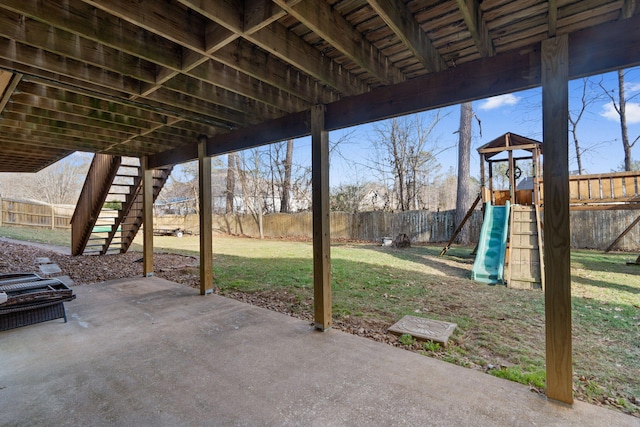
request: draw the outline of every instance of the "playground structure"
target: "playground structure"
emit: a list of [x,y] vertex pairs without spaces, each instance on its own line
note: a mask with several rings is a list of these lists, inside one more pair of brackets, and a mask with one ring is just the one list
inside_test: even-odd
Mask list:
[[[544,267],[542,249],[542,227],[539,208],[541,197],[541,179],[538,172],[541,168],[542,143],[516,134],[507,133],[479,148],[481,177],[481,197],[484,208],[484,217],[471,277],[477,281],[490,284],[505,283],[508,287],[524,289],[544,288]],[[507,162],[508,190],[494,189],[494,165]],[[531,176],[529,180],[522,180],[530,184],[518,188],[517,181],[521,177],[525,161],[530,162]]]
[[[507,133],[479,148],[481,167],[481,193],[440,254],[445,253],[474,210],[479,201],[483,201],[484,217],[471,276],[476,281],[492,284],[505,284],[509,287],[523,289],[544,289],[543,224],[541,213],[544,209],[544,184],[541,176],[543,147],[541,142],[511,133]],[[574,175],[569,176],[569,210],[581,210],[640,209],[640,171],[602,174]],[[494,189],[495,165],[505,161],[507,165],[508,190]],[[639,216],[615,239],[605,252],[610,251],[640,220]],[[531,175],[517,184],[525,167],[524,161]],[[632,264],[640,264],[640,257]]]

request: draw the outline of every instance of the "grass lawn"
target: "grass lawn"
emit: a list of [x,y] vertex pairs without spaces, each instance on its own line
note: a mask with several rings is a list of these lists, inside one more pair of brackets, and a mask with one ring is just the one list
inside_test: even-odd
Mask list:
[[66,247],[70,247],[71,241],[71,230],[52,230],[48,228],[9,227],[3,226],[5,227],[0,227],[0,237],[12,238],[17,240],[30,241]]
[[[544,350],[544,304],[542,291],[516,290],[476,283],[468,279],[473,261],[470,248],[453,247],[444,257],[437,257],[442,246],[418,246],[402,250],[381,247],[373,244],[335,243],[331,247],[333,315],[335,324],[355,324],[383,331],[406,313],[458,324],[447,348],[427,343],[417,343],[405,337],[401,340],[405,347],[433,357],[541,388],[545,381]],[[626,261],[633,261],[638,254],[620,253],[604,254],[595,251],[573,250],[572,256],[573,356],[575,394],[578,399],[611,406],[640,417],[640,270],[640,266],[626,265]],[[215,285],[222,294],[244,293],[286,298],[294,314],[307,315],[312,311],[312,246],[310,242],[267,240],[214,236],[214,265]],[[156,236],[154,240],[155,250],[196,255],[200,244],[195,235],[179,238]],[[42,229],[30,235],[0,227],[0,236],[56,243],[55,239]],[[68,236],[59,239],[68,245]]]

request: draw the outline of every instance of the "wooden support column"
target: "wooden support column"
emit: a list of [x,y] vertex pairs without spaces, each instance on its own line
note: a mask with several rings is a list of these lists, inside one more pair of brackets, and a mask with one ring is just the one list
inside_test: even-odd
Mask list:
[[325,105],[318,105],[311,108],[312,161],[312,198],[313,220],[313,249],[314,283],[314,319],[316,329],[324,331],[332,326],[330,254],[330,220],[329,197],[329,146],[328,133],[325,129]]
[[146,156],[141,159],[141,163],[143,176],[143,276],[148,277],[153,275],[154,268],[153,265],[153,183],[153,169],[149,169],[148,164],[148,159]]
[[570,261],[569,185],[568,134],[568,35],[562,35],[542,42],[542,90],[544,159],[543,166],[544,196],[544,253],[545,275],[546,373],[546,394],[548,398],[569,404],[573,404],[572,384],[571,286]]
[[212,183],[211,174],[212,170],[211,161],[211,157],[206,155],[207,143],[208,138],[202,135],[198,137],[199,142],[198,147],[199,177],[199,208],[200,244],[200,295],[212,294],[213,290],[213,264],[212,241],[212,202],[211,187]]

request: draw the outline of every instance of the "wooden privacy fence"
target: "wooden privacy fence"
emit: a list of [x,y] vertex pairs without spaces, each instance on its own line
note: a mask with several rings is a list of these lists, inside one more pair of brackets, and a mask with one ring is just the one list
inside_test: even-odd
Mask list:
[[[331,238],[380,242],[383,237],[394,237],[400,233],[407,233],[413,242],[426,243],[436,243],[448,241],[455,227],[454,220],[454,211],[435,212],[415,211],[393,213],[376,211],[353,214],[341,212],[331,212]],[[618,235],[640,215],[640,211],[628,210],[607,210],[585,211],[570,211],[571,233],[571,247],[576,248],[584,248],[604,250],[615,240]],[[312,238],[312,214],[307,212],[292,214],[270,214],[263,217],[264,233],[267,238]],[[260,235],[256,222],[250,215],[213,215],[213,228],[219,232],[256,237]],[[154,220],[154,226],[181,228],[198,234],[198,219],[196,215],[175,216],[158,216]],[[621,250],[636,251],[640,248],[640,225],[636,225],[621,240],[616,248]],[[477,242],[482,222],[482,212],[476,209],[468,222],[472,242]]]
[[75,206],[69,205],[53,205],[35,201],[27,201],[8,198],[2,198],[0,201],[0,226],[19,226],[43,228],[56,229],[70,229],[70,220]]
[[[377,211],[353,214],[341,212],[331,212],[331,236],[335,239],[359,240],[378,242],[384,237],[393,237],[400,233],[408,234],[413,242],[428,243],[447,242],[454,230],[454,211],[433,212],[425,211],[414,211],[393,213]],[[570,212],[571,228],[571,247],[576,248],[606,249],[626,227],[640,215],[640,211],[630,210],[596,210],[594,211],[574,211]],[[70,205],[50,205],[45,203],[4,198],[0,200],[0,225],[21,226],[48,228],[70,229],[70,220],[74,207]],[[273,238],[288,237],[312,238],[312,216],[310,212],[291,214],[266,214],[263,219],[265,237]],[[259,233],[256,221],[250,215],[213,215],[214,229],[220,232],[258,237]],[[198,217],[194,215],[170,215],[154,217],[154,226],[177,227],[198,234]],[[636,251],[640,248],[640,224],[627,233],[615,248],[623,250]],[[477,209],[468,222],[472,241],[477,241],[482,221],[482,213]]]
[[[331,235],[332,239],[342,239],[372,241],[380,241],[384,237],[394,237],[400,233],[407,233],[413,242],[440,242],[447,241],[454,230],[454,211],[435,212],[423,211],[412,211],[395,213],[378,211],[353,214],[342,212],[331,212],[330,217]],[[308,212],[290,214],[268,214],[263,217],[264,236],[273,238],[292,237],[312,238],[312,214]],[[257,221],[250,215],[213,215],[213,228],[221,232],[238,235],[259,236]],[[198,220],[196,215],[169,215],[154,218],[154,226],[180,228],[197,233]],[[479,210],[474,212],[468,223],[471,228],[471,240],[478,238],[483,215]]]

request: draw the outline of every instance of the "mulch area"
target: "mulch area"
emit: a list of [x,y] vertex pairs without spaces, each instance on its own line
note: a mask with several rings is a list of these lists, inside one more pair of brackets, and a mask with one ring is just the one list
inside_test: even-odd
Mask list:
[[[71,256],[39,246],[31,245],[27,242],[14,242],[0,241],[0,273],[31,272],[39,273],[37,258],[46,257],[59,266],[62,271],[61,275],[67,275],[75,282],[74,286],[85,285],[97,286],[101,282],[138,276],[142,276],[142,253],[130,251],[126,253],[100,256]],[[300,301],[295,296],[284,291],[276,291],[247,293],[235,291],[223,293],[226,297],[312,322],[313,318],[313,308],[312,301]],[[154,274],[158,277],[191,287],[199,287],[199,258],[192,256],[164,253],[154,253]],[[386,322],[347,317],[335,323],[334,328],[357,335],[416,351],[421,348],[419,342],[410,347],[399,343],[396,336],[385,331],[388,326]],[[216,293],[221,293],[219,289],[215,289]]]

